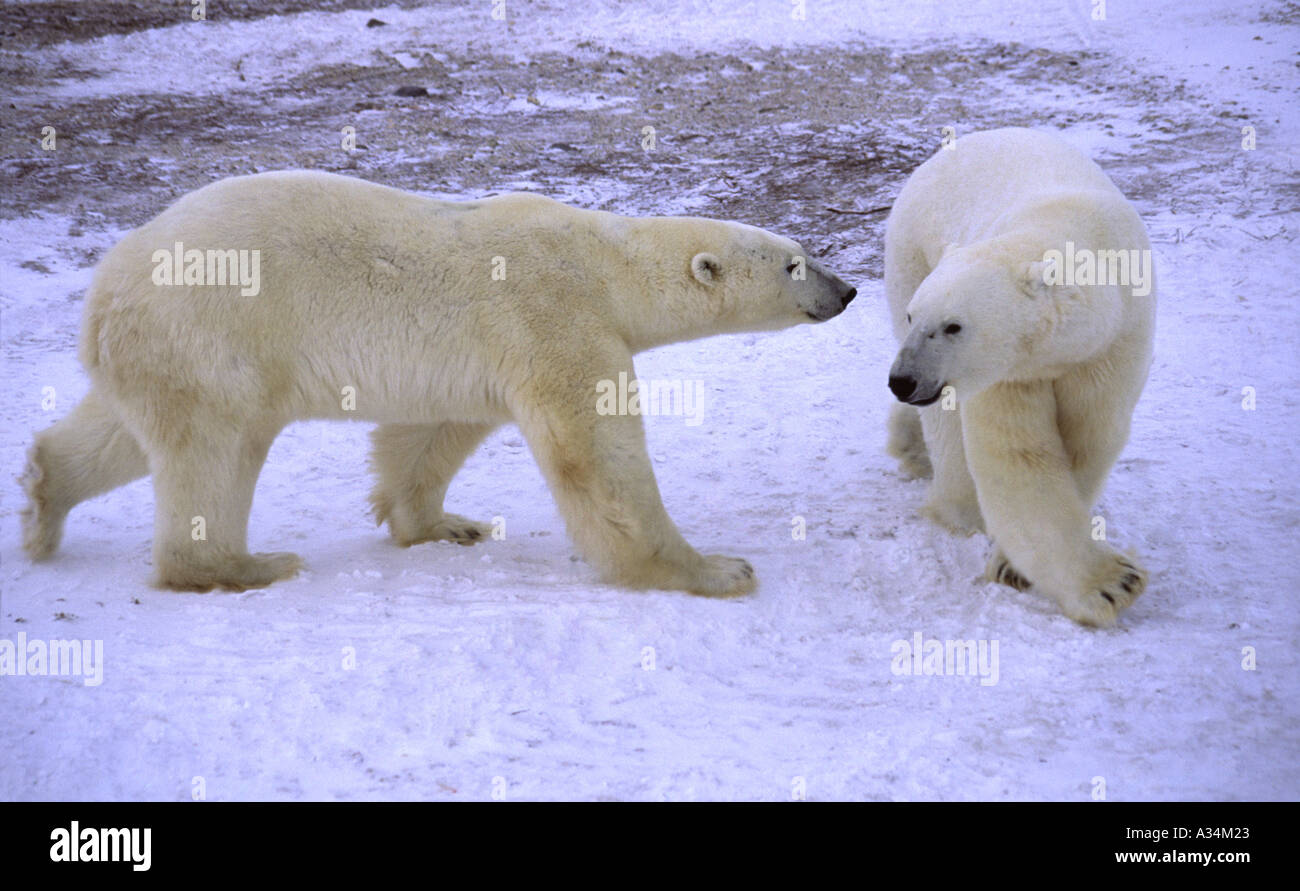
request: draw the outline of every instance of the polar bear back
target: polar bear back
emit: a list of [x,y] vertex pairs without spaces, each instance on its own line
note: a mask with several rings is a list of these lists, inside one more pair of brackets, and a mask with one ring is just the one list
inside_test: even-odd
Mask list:
[[[223,399],[285,402],[286,413],[296,416],[345,416],[339,393],[345,386],[366,390],[376,417],[384,418],[383,403],[408,408],[426,402],[482,412],[482,385],[501,358],[490,344],[495,322],[530,311],[520,298],[520,281],[531,278],[530,303],[543,304],[555,290],[535,285],[560,264],[553,240],[562,236],[572,245],[575,229],[598,227],[607,214],[579,210],[537,195],[510,195],[460,202],[440,201],[347,177],[310,171],[288,171],[225,179],[188,195],[124,238],[101,263],[88,294],[81,341],[82,362],[93,376],[127,368],[137,375],[156,369],[161,376],[210,391],[221,386]],[[258,251],[260,287],[255,295],[242,294],[238,284],[159,287],[150,281],[158,251]],[[508,255],[510,281],[493,274]],[[569,287],[568,300],[585,290]],[[563,270],[571,286],[574,270]]]
[[948,244],[966,244],[987,237],[1000,223],[1005,208],[1022,206],[1055,193],[1090,191],[1105,192],[1123,202],[1122,194],[1101,168],[1086,155],[1054,136],[1023,128],[1005,128],[968,134],[924,162],[910,177],[892,208],[888,230],[893,238],[922,243],[930,250],[941,252]]

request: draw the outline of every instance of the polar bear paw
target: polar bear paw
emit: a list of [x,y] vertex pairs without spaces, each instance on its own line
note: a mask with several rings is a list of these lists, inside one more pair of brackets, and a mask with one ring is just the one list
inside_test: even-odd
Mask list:
[[685,589],[690,593],[701,596],[723,598],[739,597],[750,593],[756,588],[757,580],[752,566],[747,560],[719,555],[705,555],[703,568]]
[[1033,584],[1014,568],[1004,553],[999,549],[994,552],[986,567],[985,577],[988,581],[1005,585],[1020,591],[1028,590]]
[[952,533],[967,536],[985,531],[985,525],[977,502],[954,501],[949,499],[932,497],[921,509],[922,515]]
[[38,443],[29,450],[27,466],[19,480],[30,500],[20,513],[24,548],[33,562],[48,559],[58,547],[67,511],[58,508],[51,501],[49,494],[49,483],[45,467],[45,458]]
[[1062,608],[1068,617],[1081,624],[1096,627],[1107,627],[1114,624],[1119,613],[1131,605],[1145,589],[1148,577],[1146,572],[1128,557],[1112,553],[1106,555],[1085,583],[1081,594],[1062,603]]
[[450,541],[467,547],[491,537],[492,529],[490,525],[474,521],[456,514],[444,514],[435,522],[423,528],[417,529],[399,529],[397,524],[390,522],[390,530],[396,543],[404,547],[431,541]]
[[156,574],[154,584],[158,587],[181,591],[205,592],[217,588],[234,592],[266,587],[275,582],[296,576],[302,566],[302,560],[296,554],[285,552],[236,555],[215,564],[193,565],[182,562],[160,566]]

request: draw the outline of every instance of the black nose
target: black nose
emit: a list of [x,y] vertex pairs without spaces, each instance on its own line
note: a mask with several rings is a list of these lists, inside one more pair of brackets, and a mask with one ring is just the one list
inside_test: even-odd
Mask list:
[[842,308],[844,308],[856,297],[857,292],[856,288],[850,288],[842,299]]
[[916,388],[916,380],[907,376],[895,376],[891,375],[889,379],[889,388],[896,398],[901,401],[905,401],[912,395]]

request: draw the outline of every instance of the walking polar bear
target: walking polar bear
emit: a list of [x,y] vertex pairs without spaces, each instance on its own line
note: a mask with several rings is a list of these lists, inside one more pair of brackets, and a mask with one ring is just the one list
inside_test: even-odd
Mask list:
[[1107,626],[1142,593],[1148,577],[1142,567],[1091,536],[1090,511],[1129,434],[1131,416],[1151,364],[1155,303],[1150,247],[1142,221],[1098,165],[1056,137],[1019,128],[969,134],[919,167],[905,185],[889,216],[885,241],[885,285],[899,350],[888,385],[900,402],[891,413],[889,450],[913,476],[933,476],[924,513],[959,533],[988,532],[996,547],[988,568],[989,578],[1023,589],[1032,585],[1055,598],[1067,616],[1083,624]]
[[94,386],[69,416],[36,437],[25,475],[24,545],[33,558],[47,558],[57,547],[66,513],[81,501],[152,472],[155,494],[154,583],[179,590],[248,589],[294,575],[301,563],[294,554],[249,554],[245,534],[256,480],[272,440],[289,422],[310,417],[375,420],[373,459],[379,482],[371,497],[378,518],[402,546],[435,539],[470,543],[489,528],[442,510],[452,474],[492,429],[510,420],[520,425],[579,548],[609,581],[631,587],[683,590],[707,596],[738,596],[755,588],[753,569],[744,559],[701,555],[684,540],[662,506],[638,416],[597,413],[597,383],[634,375],[632,354],[658,345],[726,332],[768,330],[836,317],[857,292],[786,238],[743,224],[698,218],[633,218],[576,209],[542,197],[516,193],[477,201],[444,202],[338,175],[301,171],[232,178],[195,191],[122,240],[100,263],[87,297],[79,354]]

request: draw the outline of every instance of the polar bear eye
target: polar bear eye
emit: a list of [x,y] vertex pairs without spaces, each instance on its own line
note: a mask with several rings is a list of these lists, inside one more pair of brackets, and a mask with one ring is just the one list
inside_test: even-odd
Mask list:
[[952,323],[945,327],[944,332],[947,335],[955,335],[961,331],[962,329],[961,325],[956,323]]
[[906,321],[909,326],[912,322],[912,318],[910,314],[910,313],[906,315]]

